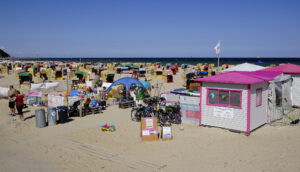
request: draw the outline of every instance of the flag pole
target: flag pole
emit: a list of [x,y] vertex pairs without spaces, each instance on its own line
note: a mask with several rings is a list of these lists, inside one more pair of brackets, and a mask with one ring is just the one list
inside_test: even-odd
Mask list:
[[219,53],[217,54],[218,60],[218,67],[217,70],[219,74]]
[[220,39],[217,44],[214,49],[215,49],[218,60],[217,58],[217,71],[219,74],[219,65],[220,51]]

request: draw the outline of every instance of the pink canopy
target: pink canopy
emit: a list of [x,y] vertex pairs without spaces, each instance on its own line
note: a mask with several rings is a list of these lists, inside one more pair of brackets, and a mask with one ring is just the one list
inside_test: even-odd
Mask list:
[[243,84],[255,84],[260,83],[267,82],[274,79],[277,76],[281,74],[281,72],[244,72],[232,71],[234,72],[229,72],[209,77],[195,79],[195,81],[204,82],[209,82],[224,83]]
[[167,73],[169,75],[173,75],[173,72],[170,70],[168,70]]
[[17,73],[24,73],[26,71],[22,69],[21,69],[17,71],[19,72]]
[[127,70],[126,71],[122,71],[123,74],[132,74],[133,72],[134,71]]
[[261,71],[253,72],[247,72],[243,71],[245,72],[240,71],[240,72],[245,74],[249,74],[253,76],[257,76],[258,77],[266,80],[269,81],[273,80],[273,79],[283,73],[281,72],[259,72]]
[[298,65],[287,63],[289,64],[285,64],[273,67],[260,70],[258,71],[271,72],[276,72],[291,73],[300,73],[300,66]]

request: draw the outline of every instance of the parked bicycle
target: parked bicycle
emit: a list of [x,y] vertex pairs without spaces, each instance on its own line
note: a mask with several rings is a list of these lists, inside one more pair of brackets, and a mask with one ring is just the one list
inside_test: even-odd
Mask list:
[[181,122],[180,106],[178,105],[172,105],[166,106],[166,105],[162,103],[159,107],[157,115],[158,119],[158,123],[162,126],[169,126],[173,123],[174,124],[180,124]]
[[154,115],[153,110],[151,106],[147,106],[139,105],[138,106],[133,108],[131,111],[131,119],[134,121],[140,121],[142,117],[153,117]]

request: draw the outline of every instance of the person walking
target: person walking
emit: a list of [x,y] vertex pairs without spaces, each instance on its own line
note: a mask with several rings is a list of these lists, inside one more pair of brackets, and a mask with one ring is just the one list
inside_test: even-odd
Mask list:
[[16,106],[20,120],[23,121],[24,121],[23,111],[24,103],[24,96],[22,93],[21,95],[19,91],[16,91]]
[[15,107],[16,95],[16,91],[13,86],[14,85],[10,85],[8,93],[9,105],[10,111],[12,116],[16,115],[15,114]]

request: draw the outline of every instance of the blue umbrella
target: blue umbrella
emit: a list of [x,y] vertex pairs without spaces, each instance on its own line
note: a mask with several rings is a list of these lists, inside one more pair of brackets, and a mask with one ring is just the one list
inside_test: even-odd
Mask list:
[[147,89],[151,87],[151,84],[147,81],[140,81],[145,88]]
[[70,96],[77,96],[79,93],[79,91],[77,90],[72,90],[69,95]]

